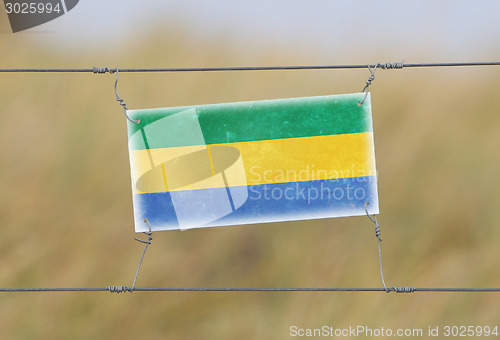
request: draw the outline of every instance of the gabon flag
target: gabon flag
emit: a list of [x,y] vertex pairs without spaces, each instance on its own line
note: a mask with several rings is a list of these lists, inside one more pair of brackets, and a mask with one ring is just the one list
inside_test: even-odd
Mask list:
[[135,225],[136,233],[149,230],[143,219],[149,220],[153,231],[183,229],[364,215],[366,202],[370,214],[378,214],[378,199],[370,96],[360,105],[365,93],[352,94],[167,108],[138,110],[128,110],[128,115],[139,123],[128,122],[129,150]]

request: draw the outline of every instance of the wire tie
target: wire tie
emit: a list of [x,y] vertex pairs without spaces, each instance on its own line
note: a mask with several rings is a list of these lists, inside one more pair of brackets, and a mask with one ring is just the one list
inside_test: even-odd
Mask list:
[[94,66],[92,70],[94,74],[98,74],[96,73],[103,74],[108,73],[112,74],[116,72],[116,69],[111,69],[107,67],[96,67]]
[[379,259],[380,274],[383,287],[386,292],[387,293],[391,292],[390,291],[386,286],[383,273],[383,271],[381,249],[380,243],[382,242],[380,235],[381,234],[380,225],[377,220],[375,215],[370,216],[368,212],[367,208],[370,203],[367,201],[364,206],[365,211],[367,215],[371,222],[375,224],[375,235],[377,238],[378,249]]
[[362,91],[365,95],[362,101],[358,102],[358,106],[360,106],[364,103],[367,98],[369,90],[369,86],[373,84],[372,83],[375,78],[375,72],[378,67],[384,69],[402,69],[404,66],[404,59],[402,62],[390,63],[385,63],[383,64],[379,63],[375,65],[373,69],[368,64],[368,68],[371,74],[370,75]]
[[369,91],[368,89],[372,82],[375,78],[375,72],[377,68],[380,64],[376,64],[373,69],[368,64],[368,68],[371,74],[370,75],[362,91],[362,93],[365,93],[365,95],[362,101],[358,102],[358,106],[364,105],[363,104],[367,98]]
[[380,67],[385,70],[386,69],[402,69],[404,66],[404,59],[402,62],[390,63],[379,64],[379,68]]
[[385,281],[384,279],[382,261],[381,248],[380,244],[382,240],[380,236],[381,232],[380,226],[374,213],[371,217],[368,212],[367,207],[369,206],[369,202],[367,201],[364,206],[365,211],[367,215],[371,222],[375,224],[375,235],[377,239],[379,262],[381,280],[383,285],[384,290],[388,293],[392,291],[399,293],[412,293],[415,291],[415,287],[394,287],[394,286],[390,289],[386,287]]
[[143,232],[146,236],[147,234],[147,239],[146,241],[136,238],[134,238],[135,240],[145,244],[145,248],[144,249],[139,263],[137,268],[132,287],[129,291],[132,293],[134,290],[139,272],[141,265],[148,247],[151,243],[152,239],[152,231],[151,226],[147,218],[143,220],[148,226],[149,231],[147,232]]
[[126,286],[109,286],[108,289],[109,292],[116,293],[128,292],[132,293],[134,290],[138,276],[140,268],[144,258],[146,251],[151,243],[152,239],[152,233],[151,226],[148,220],[149,219],[144,219],[144,222],[147,223],[149,231],[147,232],[142,232],[147,236],[147,240],[143,240],[136,238],[134,238],[135,240],[145,244],[145,248],[144,249],[140,260],[137,268],[133,283],[131,289]]
[[109,292],[114,293],[118,293],[127,292],[130,290],[125,286],[109,286],[108,289]]
[[119,78],[119,71],[117,67],[114,71],[109,70],[111,69],[105,68],[111,73],[112,73],[116,72],[116,76],[115,85],[114,84],[116,99],[123,108],[125,117],[131,122],[134,123],[139,123],[140,121],[140,119],[134,120],[129,117],[127,113],[128,108],[127,107],[123,100],[119,95],[117,90],[117,86]]
[[103,74],[108,73],[112,74],[116,73],[116,77],[115,84],[114,86],[116,99],[123,108],[125,117],[131,122],[135,123],[139,123],[140,121],[139,119],[135,120],[132,119],[128,116],[127,111],[128,109],[125,102],[124,101],[119,95],[117,90],[117,86],[119,78],[119,69],[117,68],[113,69],[108,67],[97,67],[93,66],[92,70],[94,74]]
[[396,292],[397,293],[414,293],[416,288],[413,285],[412,287],[408,286],[409,287],[392,287],[392,290]]
[[369,202],[367,201],[364,206],[365,211],[367,215],[371,222],[375,224],[375,235],[377,239],[378,250],[379,258],[379,263],[381,280],[383,285],[384,290],[388,293],[391,291],[386,287],[386,286],[383,273],[383,271],[381,249],[380,243],[382,242],[380,235],[381,234],[380,225],[377,220],[376,215],[370,216],[367,209]]

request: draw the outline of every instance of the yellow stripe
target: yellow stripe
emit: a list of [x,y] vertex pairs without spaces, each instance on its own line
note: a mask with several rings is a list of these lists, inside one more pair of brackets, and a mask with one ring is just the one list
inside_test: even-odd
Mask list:
[[[241,159],[244,165],[245,176],[236,174],[229,179],[230,186],[268,184],[302,181],[334,179],[376,175],[373,139],[373,132],[308,137],[219,144],[239,149],[241,155]],[[204,148],[204,146],[193,146],[146,150],[131,150],[130,153],[133,182],[137,181],[140,176],[151,170],[147,152],[153,157],[156,166],[163,163]],[[223,187],[219,181],[205,181],[205,183],[191,189]],[[209,151],[211,172],[214,174],[214,166],[210,149]],[[154,190],[149,192],[159,192]]]
[[229,144],[240,150],[245,168],[248,185],[277,183],[344,178],[375,175],[375,166],[373,140],[373,133],[364,133],[322,136],[237,143]]
[[207,148],[210,164],[212,175],[215,175],[215,172],[213,162],[212,155],[210,150],[210,146],[208,145],[207,144]]
[[167,180],[166,175],[165,168],[164,164],[161,165],[162,169],[162,172],[165,188],[166,191],[169,191],[168,188]]

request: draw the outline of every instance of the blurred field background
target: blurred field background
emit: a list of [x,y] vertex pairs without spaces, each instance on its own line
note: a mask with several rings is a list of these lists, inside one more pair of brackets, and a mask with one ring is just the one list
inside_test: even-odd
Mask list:
[[[102,287],[131,284],[143,247],[134,238],[125,117],[113,96],[114,75],[74,74],[0,74],[0,189],[0,287]],[[500,204],[499,156],[500,100],[498,93],[499,67],[379,70],[371,90],[379,184],[385,280],[389,286],[444,287],[500,287],[500,232],[497,215]],[[114,294],[104,293],[0,293],[0,339],[287,339],[290,326],[310,328],[328,325],[340,328],[361,325],[376,328],[424,328],[439,325],[499,325],[499,294],[447,293],[419,293],[403,295],[376,293],[153,293]],[[365,217],[347,218],[156,233],[140,271],[137,287],[381,287],[374,225]],[[132,42],[85,50],[83,40],[55,49],[38,41],[51,39],[50,33],[12,36],[5,16],[0,14],[0,67],[157,67],[359,63],[399,61],[405,57],[382,49],[346,59],[349,55],[295,48],[265,49],[247,54],[228,41],[225,34],[203,42],[195,37],[202,28],[186,27],[181,21],[151,24],[151,30]],[[367,70],[345,71],[299,71],[151,74],[120,74],[119,92],[130,108],[148,108],[360,92],[369,74]],[[465,61],[458,54],[454,60],[443,60],[426,48],[405,62],[438,61]],[[497,46],[483,52],[481,61],[500,60]]]

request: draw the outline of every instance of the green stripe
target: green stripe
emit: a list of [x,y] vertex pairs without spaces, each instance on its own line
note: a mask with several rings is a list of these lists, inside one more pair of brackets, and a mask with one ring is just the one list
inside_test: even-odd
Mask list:
[[[153,109],[127,111],[132,119],[141,119],[139,124],[128,122],[130,149],[137,150],[144,149],[147,142],[143,138],[143,131],[146,131],[149,141],[149,148],[160,148],[195,145],[200,145],[199,138],[187,138],[181,122],[174,121],[176,127],[159,124],[149,125],[165,117],[194,108],[196,112],[203,136],[206,144],[215,144],[303,137],[368,132],[372,132],[370,97],[362,106],[358,106],[358,102],[363,99],[364,93],[353,94],[247,102]],[[188,127],[192,134],[193,119],[189,119]],[[161,135],[169,135],[163,141]]]

